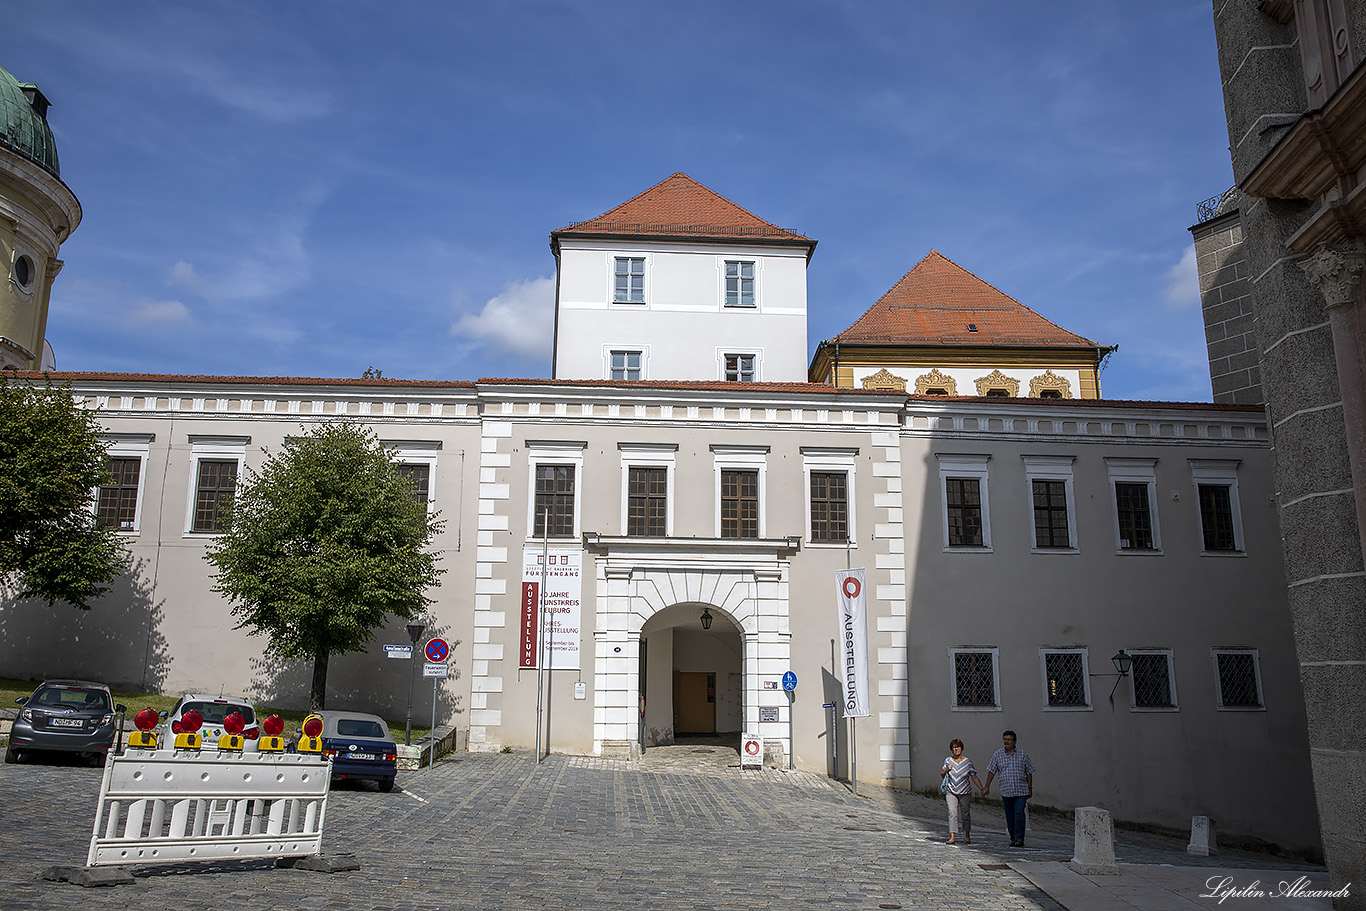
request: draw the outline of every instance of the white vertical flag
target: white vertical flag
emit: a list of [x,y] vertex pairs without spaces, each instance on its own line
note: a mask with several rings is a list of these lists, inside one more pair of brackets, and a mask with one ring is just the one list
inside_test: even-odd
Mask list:
[[841,670],[843,711],[844,717],[865,717],[869,715],[867,645],[866,641],[867,607],[865,592],[865,577],[863,568],[837,571],[840,655],[842,660]]

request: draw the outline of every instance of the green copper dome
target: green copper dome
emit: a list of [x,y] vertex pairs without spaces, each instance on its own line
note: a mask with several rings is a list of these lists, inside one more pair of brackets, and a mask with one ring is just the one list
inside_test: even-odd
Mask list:
[[33,84],[21,84],[4,68],[0,66],[0,145],[35,163],[56,177],[60,178],[58,157],[53,134],[46,120],[47,100]]

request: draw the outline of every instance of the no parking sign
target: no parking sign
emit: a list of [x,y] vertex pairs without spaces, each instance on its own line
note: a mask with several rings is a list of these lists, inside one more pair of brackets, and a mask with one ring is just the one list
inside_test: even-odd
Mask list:
[[741,739],[741,747],[740,751],[741,761],[741,768],[762,768],[764,750],[762,737],[748,733],[743,733]]

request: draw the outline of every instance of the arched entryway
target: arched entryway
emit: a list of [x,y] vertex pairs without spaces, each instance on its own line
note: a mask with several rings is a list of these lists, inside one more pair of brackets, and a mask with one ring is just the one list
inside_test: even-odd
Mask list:
[[745,703],[744,666],[744,642],[740,626],[720,607],[706,603],[690,602],[669,606],[649,617],[640,633],[640,684],[643,711],[640,742],[644,748],[674,744],[691,739],[737,741],[743,727]]

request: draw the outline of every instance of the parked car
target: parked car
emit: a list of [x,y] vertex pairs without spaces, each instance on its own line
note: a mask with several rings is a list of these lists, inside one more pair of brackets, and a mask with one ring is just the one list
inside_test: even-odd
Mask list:
[[322,756],[332,758],[332,780],[374,780],[381,791],[389,792],[393,790],[397,769],[397,748],[386,722],[376,715],[356,712],[334,711],[319,712],[323,720],[322,743]]
[[94,765],[102,765],[114,743],[116,732],[116,713],[125,711],[123,704],[115,705],[108,687],[101,683],[73,680],[44,681],[30,697],[21,697],[14,700],[23,707],[13,724],[5,754],[5,763],[16,763],[22,754],[34,750],[77,752]]
[[251,703],[239,697],[198,694],[184,694],[169,713],[163,713],[166,721],[160,740],[163,747],[173,746],[175,735],[181,732],[182,715],[191,710],[197,711],[203,720],[199,732],[202,736],[203,748],[214,749],[220,735],[225,733],[224,720],[234,712],[240,713],[244,722],[244,752],[255,752],[259,750],[260,731],[255,711]]

